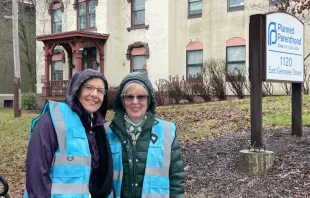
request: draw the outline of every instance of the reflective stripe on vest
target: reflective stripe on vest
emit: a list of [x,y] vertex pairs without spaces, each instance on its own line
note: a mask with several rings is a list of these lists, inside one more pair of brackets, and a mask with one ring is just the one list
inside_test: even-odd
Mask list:
[[[146,163],[146,168],[143,182],[142,193],[142,198],[169,198],[170,194],[170,188],[169,173],[171,154],[171,145],[175,138],[176,127],[174,123],[159,119],[157,119],[159,123],[152,127],[152,133],[151,138],[154,138],[149,141],[149,146]],[[109,127],[110,123],[105,123],[104,125],[107,132],[108,138],[110,142],[111,149],[113,157],[114,179],[114,186],[116,193],[117,197],[120,197],[121,191],[120,193],[123,173],[122,160],[122,155],[121,144],[119,140]],[[108,198],[112,198],[111,194]]]
[[[113,164],[113,186],[115,190],[117,198],[120,198],[121,188],[122,181],[123,177],[122,155],[122,146],[119,140],[115,134],[112,131],[109,126],[111,122],[106,122],[105,124],[104,122],[104,127],[107,134],[107,137],[109,141],[112,154]],[[110,198],[114,198],[113,192],[107,197]]]
[[[50,175],[52,183],[51,193],[51,197],[64,198],[80,197],[81,198],[89,198],[89,188],[88,186],[91,168],[91,155],[89,149],[88,140],[83,126],[77,114],[72,111],[65,103],[49,101],[45,104],[49,106],[49,110],[53,125],[56,133],[59,146],[55,153],[52,165],[50,171]],[[25,190],[24,198],[28,197],[27,193]],[[46,111],[46,105],[42,111]],[[32,128],[36,125],[33,122]],[[38,119],[34,119],[35,123]]]

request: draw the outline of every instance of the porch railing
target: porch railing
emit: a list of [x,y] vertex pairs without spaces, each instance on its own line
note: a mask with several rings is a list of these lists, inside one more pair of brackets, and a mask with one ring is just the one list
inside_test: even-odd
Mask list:
[[50,81],[49,82],[50,88],[49,92],[50,94],[48,95],[53,96],[65,96],[66,94],[66,90],[68,86],[69,82],[69,80],[52,80]]

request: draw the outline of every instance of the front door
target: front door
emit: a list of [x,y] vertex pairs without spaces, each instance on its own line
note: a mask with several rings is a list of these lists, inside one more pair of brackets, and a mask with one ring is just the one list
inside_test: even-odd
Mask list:
[[83,69],[92,69],[96,70],[98,69],[98,65],[96,59],[96,47],[92,47],[88,48],[84,48],[83,53]]

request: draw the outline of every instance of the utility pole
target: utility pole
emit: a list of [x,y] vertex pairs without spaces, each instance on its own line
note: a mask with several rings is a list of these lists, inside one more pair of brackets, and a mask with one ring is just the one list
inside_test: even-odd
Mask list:
[[19,44],[19,38],[18,19],[18,0],[12,0],[12,25],[13,45],[14,65],[14,117],[16,118],[21,116],[21,88],[20,69],[20,63]]

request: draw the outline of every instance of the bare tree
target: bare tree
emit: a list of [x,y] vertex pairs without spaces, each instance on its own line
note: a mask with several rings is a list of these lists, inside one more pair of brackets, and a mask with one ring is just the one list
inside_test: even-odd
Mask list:
[[164,105],[165,101],[165,92],[167,92],[166,86],[167,88],[166,81],[167,80],[161,79],[157,80],[159,81],[155,81],[155,84],[157,88],[157,90],[155,90],[156,103],[159,107],[160,106]]
[[27,69],[29,78],[28,79],[29,88],[30,92],[31,92],[35,91],[33,90],[35,83],[36,69],[35,65],[36,65],[36,53],[34,49],[35,49],[36,45],[34,36],[36,35],[35,30],[36,30],[35,21],[35,5],[30,6],[26,6],[26,4],[22,4],[21,10],[21,14],[24,16],[19,20],[19,30],[20,46],[20,50],[23,55],[24,59],[21,59],[21,65]]
[[283,0],[276,3],[275,2],[275,6],[276,10],[290,13],[298,18],[302,21],[305,22],[309,22],[309,18],[310,2],[309,0]]
[[180,82],[180,87],[182,95],[182,98],[188,101],[189,102],[194,102],[194,99],[196,95],[195,90],[193,88],[195,85],[196,81],[195,77],[191,77],[187,79],[183,76]]
[[[30,92],[34,92],[35,85],[36,65],[35,56],[36,58],[35,51],[35,45],[36,47],[35,38],[36,32],[35,11],[35,1],[29,0],[27,1],[23,0],[19,2],[19,35],[20,47],[21,67],[27,71],[27,76],[28,84]],[[0,37],[0,44],[7,46],[7,55],[3,61],[7,66],[12,64],[12,36]],[[5,0],[0,2],[0,18],[4,16],[11,16],[12,14],[11,9],[12,11],[12,0]],[[8,30],[12,29],[12,19],[2,19],[1,21]],[[3,68],[2,71],[6,71],[8,69]],[[25,83],[24,79],[22,79],[22,82]]]
[[273,86],[272,82],[263,82],[263,86],[262,93],[263,96],[272,96],[273,94]]
[[2,2],[1,0],[0,5],[0,30],[1,28],[0,35],[0,52],[2,56],[1,55],[0,64],[0,77],[1,81],[0,92],[3,93],[7,93],[8,90],[13,90],[13,79],[14,73],[13,60],[12,39],[12,31],[7,29],[6,26],[6,20],[12,20],[4,18],[4,16],[11,15],[12,9],[11,11],[11,7],[8,2]]
[[310,1],[308,0],[279,0],[275,1],[268,0],[264,1],[259,1],[248,6],[251,8],[259,10],[264,12],[265,11],[280,11],[287,12],[295,16],[305,23],[309,22],[310,17],[309,19]]
[[286,95],[290,95],[291,93],[291,87],[290,83],[281,83],[281,86],[284,91]]
[[175,103],[178,104],[179,104],[182,98],[181,84],[181,80],[179,76],[174,76],[169,75],[168,78],[168,80],[166,80],[167,89],[169,94],[169,96],[173,98]]
[[213,95],[214,96],[220,100],[226,100],[227,98],[226,91],[225,72],[225,64],[226,66],[225,60],[221,59],[209,59],[211,60],[207,60],[204,64],[205,69],[206,68],[209,78],[210,86],[210,90]]
[[245,82],[245,84],[244,84],[246,89],[249,93],[250,95],[251,93],[251,85],[249,77],[249,71],[247,71],[247,74],[248,78]]
[[305,64],[304,69],[304,76],[303,89],[303,93],[305,94],[309,94],[310,92],[310,85],[309,87],[310,80],[310,76],[308,72],[308,69],[309,65],[307,64]]
[[231,91],[240,99],[243,99],[245,95],[244,92],[246,82],[245,80],[244,71],[243,73],[241,69],[235,68],[234,71],[229,72],[226,77]]
[[197,94],[195,95],[202,97],[205,102],[211,101],[211,93],[210,80],[207,71],[206,67],[203,67],[202,72],[201,74],[194,77],[191,79],[195,82],[193,86],[192,87],[193,91]]

